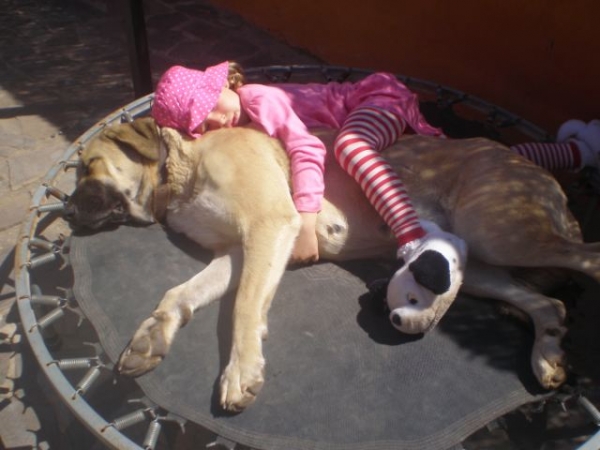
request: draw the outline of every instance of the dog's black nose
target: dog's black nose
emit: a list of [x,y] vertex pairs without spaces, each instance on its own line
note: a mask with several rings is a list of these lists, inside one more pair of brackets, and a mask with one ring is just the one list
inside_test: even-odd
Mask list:
[[392,314],[391,320],[393,324],[399,327],[402,325],[402,320],[400,314],[399,314],[395,312],[395,313]]
[[75,205],[69,202],[68,201],[65,205],[63,212],[63,216],[65,220],[69,221],[73,219],[74,219],[76,213],[76,209]]

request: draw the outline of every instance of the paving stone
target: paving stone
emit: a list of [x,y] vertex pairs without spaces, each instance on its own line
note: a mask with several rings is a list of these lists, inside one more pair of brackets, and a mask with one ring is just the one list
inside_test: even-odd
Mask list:
[[[0,432],[3,448],[12,449],[62,449],[67,447],[59,445],[50,446],[50,443],[58,444],[60,431],[56,425],[56,418],[46,395],[46,390],[51,391],[50,387],[40,378],[41,374],[34,358],[25,341],[17,342],[14,346],[15,353],[11,356],[12,364],[8,373],[11,383],[4,383],[8,387],[12,386],[12,391],[6,392],[0,412]],[[16,332],[17,336],[22,333],[20,329]]]
[[0,145],[0,157],[8,158],[17,152],[21,150],[27,150],[33,147],[37,144],[36,140],[22,134],[16,134],[9,133],[5,134],[1,134],[3,139]]
[[[36,435],[36,430],[39,429],[39,422],[32,408],[26,408],[20,401],[13,399],[0,410],[0,434],[4,447],[8,449],[15,448],[37,448],[38,442]],[[20,425],[25,423],[25,427]]]
[[[26,114],[28,113],[19,116],[18,121],[21,127],[23,134],[33,139],[42,139],[54,136],[59,130],[56,124],[52,123],[48,118],[35,114]],[[40,112],[46,112],[49,106],[47,102],[39,102],[43,105]],[[57,109],[57,106],[53,107]]]
[[7,195],[10,191],[10,179],[8,163],[5,159],[0,159],[0,197]]
[[8,110],[12,111],[6,114],[5,118],[0,118],[0,136],[3,136],[0,140],[0,157],[8,157],[17,150],[24,148],[27,146],[31,147],[35,145],[35,141],[24,134],[23,129],[19,120],[11,115],[13,114],[18,115],[23,110],[22,106],[18,105],[17,106],[4,108],[4,110]]
[[[15,225],[4,228],[0,228],[0,265],[12,268],[14,263],[13,260],[13,251],[17,241],[20,228],[20,224],[23,218],[20,218],[18,222]],[[27,211],[28,203],[30,196],[28,195],[21,200],[18,200],[17,205],[19,214],[15,216],[21,217],[21,210],[24,218]],[[2,215],[5,215],[4,210],[0,203],[0,210],[2,210]],[[0,291],[1,294],[5,296],[7,292]],[[13,292],[15,288],[11,288]]]
[[42,178],[56,161],[61,157],[68,145],[64,142],[58,141],[45,140],[42,144],[44,148],[21,153],[15,155],[8,161],[10,176],[10,186],[12,190],[18,190],[24,186]]
[[10,357],[5,354],[0,353],[0,402],[6,398],[8,393],[12,391],[13,387],[13,383],[11,379],[7,377],[7,373],[11,370],[9,366],[11,363]]
[[[31,199],[31,194],[27,191],[21,191],[12,194],[9,196],[4,198],[0,198],[0,211],[3,211],[0,215],[0,231],[7,230],[21,223],[27,213],[29,204]],[[0,236],[0,244],[2,244],[4,239]]]
[[8,108],[21,106],[21,103],[11,95],[8,91],[2,90],[0,90],[0,106],[3,108]]

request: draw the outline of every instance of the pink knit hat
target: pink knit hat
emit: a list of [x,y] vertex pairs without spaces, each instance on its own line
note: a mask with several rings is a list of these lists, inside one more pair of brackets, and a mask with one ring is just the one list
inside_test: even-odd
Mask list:
[[158,125],[174,128],[186,133],[192,137],[200,137],[200,134],[193,131],[204,121],[215,106],[227,80],[229,63],[226,61],[217,65],[207,68],[204,72],[179,66],[173,66],[166,71],[158,82],[152,108],[152,114]]

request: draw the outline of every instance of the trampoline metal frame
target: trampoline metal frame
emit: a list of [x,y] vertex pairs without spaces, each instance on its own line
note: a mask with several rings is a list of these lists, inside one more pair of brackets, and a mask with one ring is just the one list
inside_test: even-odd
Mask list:
[[[18,310],[24,333],[43,372],[61,399],[79,421],[85,425],[103,444],[115,449],[153,449],[157,443],[163,421],[176,421],[183,427],[186,420],[169,414],[159,415],[160,406],[143,400],[145,407],[132,408],[132,412],[111,421],[101,416],[85,399],[85,392],[96,380],[101,370],[110,368],[101,362],[100,356],[57,361],[52,355],[43,337],[43,330],[64,315],[65,308],[70,307],[68,299],[45,295],[31,284],[31,273],[49,262],[61,259],[62,245],[37,237],[38,227],[43,217],[58,220],[69,195],[54,186],[66,170],[74,169],[78,164],[78,153],[105,127],[118,122],[131,121],[138,117],[148,114],[154,94],[148,94],[114,111],[84,133],[70,145],[60,159],[52,166],[43,179],[41,185],[34,193],[28,213],[21,226],[15,251],[15,284]],[[400,80],[417,93],[424,92],[434,96],[441,107],[460,103],[484,114],[488,123],[496,129],[514,127],[530,139],[548,142],[552,137],[539,127],[503,109],[463,92],[428,81],[397,75]],[[301,82],[307,76],[313,81],[343,81],[367,75],[373,71],[347,67],[311,65],[307,66],[282,66],[257,67],[246,71],[248,81],[267,82]],[[148,421],[148,430],[141,446],[124,435],[121,430],[143,421]],[[63,373],[71,368],[88,369],[87,374],[74,386]],[[586,450],[599,447],[600,431],[579,449]],[[44,305],[53,308],[42,317],[36,317],[35,305]],[[215,443],[223,445],[224,441],[217,437]],[[236,444],[228,443],[227,447],[234,448]]]

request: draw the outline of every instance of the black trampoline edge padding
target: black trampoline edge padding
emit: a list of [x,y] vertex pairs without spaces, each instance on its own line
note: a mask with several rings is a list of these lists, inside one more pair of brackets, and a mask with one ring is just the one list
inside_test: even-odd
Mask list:
[[[154,371],[136,379],[146,395],[157,404],[228,439],[257,449],[366,450],[441,450],[457,444],[485,424],[523,404],[543,398],[547,394],[539,387],[530,369],[531,333],[521,324],[497,313],[494,303],[461,295],[435,330],[422,337],[405,337],[391,327],[388,318],[365,300],[365,278],[378,269],[368,261],[342,267],[328,262],[286,271],[269,312],[269,337],[263,345],[267,362],[265,384],[255,403],[238,415],[224,414],[218,404],[218,383],[220,372],[227,362],[230,333],[229,320],[233,294],[198,311],[191,322],[180,331],[170,353]],[[168,289],[190,278],[208,264],[212,254],[181,236],[172,235],[158,225],[147,227],[124,227],[87,236],[71,236],[70,249],[75,298],[96,330],[108,357],[115,363],[138,325],[146,319]]]

